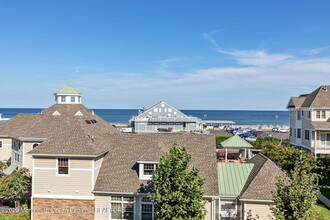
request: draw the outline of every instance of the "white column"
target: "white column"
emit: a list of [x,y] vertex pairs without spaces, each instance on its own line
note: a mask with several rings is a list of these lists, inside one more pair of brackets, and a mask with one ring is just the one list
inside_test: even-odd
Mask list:
[[227,162],[227,148],[225,148],[225,162]]

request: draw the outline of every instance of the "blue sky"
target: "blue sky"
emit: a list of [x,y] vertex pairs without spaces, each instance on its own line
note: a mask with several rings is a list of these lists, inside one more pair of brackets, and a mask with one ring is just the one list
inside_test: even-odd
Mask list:
[[69,82],[84,93],[83,102],[89,108],[135,108],[148,107],[161,100],[165,101],[181,109],[284,110],[290,97],[309,92],[324,84],[330,84],[330,1],[274,1],[242,1],[236,0],[218,1],[181,1],[175,0],[125,1],[91,1],[79,0],[35,1],[0,1],[0,107],[47,107],[54,103],[52,93]]

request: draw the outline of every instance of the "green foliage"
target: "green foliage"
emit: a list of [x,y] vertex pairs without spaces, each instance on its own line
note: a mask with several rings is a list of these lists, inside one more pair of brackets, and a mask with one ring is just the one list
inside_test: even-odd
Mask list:
[[21,198],[26,195],[30,192],[31,184],[31,178],[29,173],[29,169],[23,168],[11,175],[6,176],[0,179],[0,197],[6,200],[13,201],[15,202],[15,207],[19,207]]
[[154,193],[152,197],[155,204],[155,214],[158,219],[166,220],[179,219],[190,219],[192,220],[203,219],[206,212],[204,206],[202,185],[204,184],[204,179],[199,176],[199,169],[195,167],[189,170],[189,163],[191,159],[191,154],[187,153],[185,147],[180,147],[175,143],[168,154],[162,156],[157,169],[154,173],[152,179],[152,186]]
[[3,175],[4,170],[9,166],[5,163],[0,161],[0,178],[2,174]]
[[221,141],[222,142],[230,138],[232,136],[216,136],[216,147],[219,148],[223,148],[223,146],[221,145]]
[[263,149],[267,147],[275,147],[279,145],[279,140],[277,138],[271,137],[257,137],[257,139],[255,143],[255,147],[259,149]]
[[315,171],[324,177],[325,178],[321,179],[321,184],[326,185],[330,185],[330,159],[329,157],[321,156],[323,157],[318,157],[317,160],[318,169]]
[[283,146],[288,147],[290,146],[290,141],[287,137],[286,139],[283,139],[281,143]]
[[318,165],[314,155],[308,152],[304,151],[300,151],[293,147],[287,147],[280,145],[273,145],[271,146],[265,146],[262,151],[262,153],[272,160],[280,167],[285,170],[289,171],[293,170],[296,163],[301,160],[302,161],[302,165],[306,171],[313,171],[313,172],[320,168]]
[[20,212],[22,213],[12,214],[0,214],[0,220],[30,220],[31,218],[30,219],[30,214],[26,212]]
[[315,174],[308,171],[303,163],[297,162],[295,165],[291,176],[289,177],[285,175],[278,177],[276,185],[276,189],[273,193],[275,206],[270,207],[273,213],[277,220],[289,220],[312,219],[317,219],[318,213],[316,213],[313,207],[317,199],[318,189],[314,187],[317,181],[317,177]]

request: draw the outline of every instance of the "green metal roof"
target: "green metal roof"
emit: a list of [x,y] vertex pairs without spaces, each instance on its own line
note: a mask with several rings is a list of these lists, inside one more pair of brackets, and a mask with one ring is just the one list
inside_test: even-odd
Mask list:
[[221,141],[221,145],[225,148],[253,148],[253,146],[248,142],[239,136],[238,135],[234,135],[234,136],[222,142]]
[[217,169],[218,173],[218,179],[219,195],[224,196],[239,196],[247,180],[254,165],[255,164],[249,163],[218,163]]
[[19,165],[19,164],[15,162],[11,164],[4,172],[4,173],[9,174],[11,174]]
[[82,93],[70,85],[68,83],[67,85],[60,89],[55,92],[54,94],[82,94]]

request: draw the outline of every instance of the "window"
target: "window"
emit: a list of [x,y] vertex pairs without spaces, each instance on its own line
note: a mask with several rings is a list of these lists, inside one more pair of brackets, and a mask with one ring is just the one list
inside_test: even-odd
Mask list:
[[321,146],[326,146],[327,136],[326,134],[321,134],[321,144],[320,142]]
[[71,102],[74,103],[75,101],[75,97],[73,96],[71,96]]
[[78,100],[78,102],[81,103],[81,97],[79,95]]
[[309,130],[305,130],[305,140],[310,140],[310,131]]
[[66,97],[65,96],[61,96],[61,102],[65,102],[66,101]]
[[20,163],[21,156],[19,155],[21,154],[15,153],[14,154],[14,161],[18,163]]
[[69,173],[69,162],[68,158],[58,158],[57,163],[58,161],[58,174],[63,175],[68,175]]
[[297,131],[298,130],[294,129],[294,137],[297,137]]
[[290,126],[290,136],[292,136],[292,128]]
[[297,111],[297,120],[301,120],[301,111]]
[[156,164],[144,164],[143,176],[144,174],[145,176],[150,175],[150,177],[155,169],[156,171]]
[[301,129],[299,127],[297,130],[297,138],[301,138]]
[[135,203],[134,197],[126,197],[116,196],[112,196],[111,199],[111,219],[128,219],[133,220],[134,218],[134,201]]
[[23,145],[23,142],[17,140],[13,140],[12,145],[12,149],[16,151],[20,151]]
[[158,108],[154,108],[154,112],[158,112]]
[[4,147],[3,146],[3,142],[1,140],[0,142],[0,148]]
[[154,171],[158,168],[157,167],[158,162],[151,162],[141,161],[136,162],[139,164],[139,178],[143,180],[150,180]]
[[307,118],[310,119],[311,119],[311,111],[308,111]]
[[143,197],[141,201],[141,210],[142,220],[154,220],[154,204],[150,199],[149,197]]
[[321,116],[322,119],[326,119],[326,111],[322,111],[322,116],[321,114],[322,118]]
[[304,111],[301,111],[302,116],[304,116]]
[[34,149],[38,146],[40,145],[36,143],[32,145],[32,149]]

